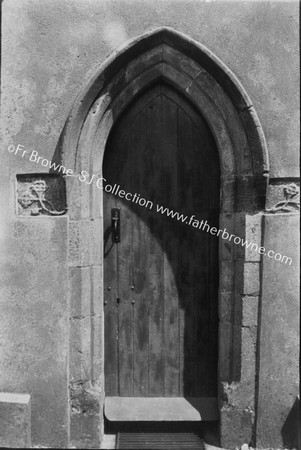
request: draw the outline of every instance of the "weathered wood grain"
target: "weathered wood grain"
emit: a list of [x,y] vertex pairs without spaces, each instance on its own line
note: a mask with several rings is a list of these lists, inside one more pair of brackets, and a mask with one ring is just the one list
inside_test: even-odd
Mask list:
[[153,210],[111,195],[104,195],[104,216],[105,230],[110,226],[111,208],[117,205],[121,208],[121,242],[114,245],[105,260],[105,287],[109,282],[111,287],[105,311],[106,395],[117,395],[125,397],[177,397],[181,396],[200,397],[217,396],[217,339],[218,239],[207,232],[181,221],[156,212],[156,204],[163,205],[187,216],[187,223],[192,213],[198,221],[205,220],[212,226],[218,225],[219,191],[219,168],[217,151],[212,134],[204,120],[184,98],[162,83],[150,89],[131,107],[114,128],[107,147],[104,165],[104,176],[112,183],[121,184],[122,189],[154,202]]

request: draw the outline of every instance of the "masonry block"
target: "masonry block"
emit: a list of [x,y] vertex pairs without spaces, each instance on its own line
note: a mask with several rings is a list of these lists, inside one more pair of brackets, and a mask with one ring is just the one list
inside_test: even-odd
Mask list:
[[219,309],[219,316],[222,323],[226,324],[226,323],[234,325],[241,326],[242,320],[242,302],[241,295],[222,291],[220,294]]
[[[234,246],[235,246],[234,242],[227,239],[223,239],[221,233],[218,238],[219,240],[220,249],[219,249],[221,257],[224,260],[232,261],[234,258]],[[235,214],[227,213],[223,212],[220,216],[220,221],[219,228],[223,231],[225,228],[228,234],[234,234],[235,222]]]
[[236,190],[237,194],[236,211],[239,212],[249,212],[260,211],[264,208],[265,204],[266,184],[266,178],[261,176],[261,175],[256,178],[253,176],[244,175],[240,175],[236,177]]
[[241,237],[243,241],[247,241],[245,245],[239,244],[235,245],[235,259],[241,259],[247,262],[259,262],[261,259],[261,255],[258,250],[261,246],[261,230],[262,214],[257,214],[253,215],[242,213],[237,213],[236,215],[235,234],[240,237]]
[[[264,258],[262,262],[262,295],[260,337],[260,353],[258,381],[259,389],[258,400],[257,448],[281,448],[288,442],[287,427],[296,398],[299,392],[299,361],[300,309],[299,286],[300,273],[299,262],[299,215],[290,214],[264,215],[264,246],[292,258],[292,265],[286,264],[271,258]],[[295,426],[294,433],[299,433]]]
[[91,249],[95,244],[91,239],[91,221],[88,219],[82,219],[84,220],[69,221],[69,256],[70,266],[75,267],[80,267],[89,266],[91,259]]
[[238,383],[241,379],[241,372],[242,356],[243,358],[242,351],[242,329],[240,325],[233,325],[232,328],[232,362],[231,360],[232,366],[232,381],[237,381]]
[[89,414],[85,415],[81,414],[71,414],[70,421],[70,441],[72,448],[96,449],[100,448],[101,424],[103,420],[102,414]]
[[31,404],[30,395],[26,394],[6,393],[2,392],[0,395],[0,447],[19,448],[31,448]]
[[[188,74],[192,80],[196,78],[200,71],[198,64],[192,61],[192,60],[176,50],[171,51],[170,47],[167,45],[163,45],[164,56],[164,60],[169,62],[172,66],[174,64],[179,66],[183,72]],[[204,70],[202,70],[202,76],[204,77],[209,74]]]
[[93,315],[100,316],[103,314],[103,303],[101,302],[102,296],[103,269],[102,266],[94,266],[92,267],[91,268],[91,272],[92,278],[91,276],[92,284],[92,289],[91,308],[91,312]]
[[228,323],[232,322],[233,318],[234,300],[234,294],[230,292],[228,292],[222,291],[219,296],[219,317],[221,322]]
[[69,355],[70,373],[70,380],[85,380],[85,381],[90,379],[91,363],[91,319],[89,316],[82,318],[74,319],[70,319],[70,351]]
[[241,447],[245,443],[250,444],[252,439],[252,432],[254,420],[254,412],[247,410],[240,410],[236,408],[223,407],[221,411],[221,446],[226,449],[232,449]]
[[77,319],[86,317],[90,315],[91,301],[90,302],[91,273],[91,269],[88,267],[71,267],[69,270],[70,296],[70,318]]
[[[228,177],[224,179],[222,184],[221,187],[221,195],[222,199],[221,202],[222,208],[221,213],[233,213],[235,210],[235,178],[230,176],[228,176]],[[231,170],[230,167],[230,163],[228,169],[226,170]]]
[[255,326],[257,325],[258,321],[258,304],[259,300],[258,297],[252,296],[244,296],[242,299],[242,325],[246,327]]
[[[154,65],[162,61],[163,57],[162,52],[158,52],[158,50],[156,47],[153,49],[151,49],[145,53],[141,59],[140,58],[132,60],[127,66],[126,69],[126,77],[128,80],[132,80],[136,77],[141,73],[141,69],[145,66],[143,65],[147,63],[149,66]],[[167,46],[164,46],[164,52],[166,52],[168,48]]]
[[246,232],[245,221],[245,213],[241,212],[238,212],[233,215],[234,219],[233,231],[232,231],[235,237],[239,237],[240,238],[240,242],[234,241],[235,238],[231,237],[231,242],[233,242],[233,247],[234,259],[237,260],[245,260],[244,248],[241,244],[241,240],[245,239]]
[[[98,219],[102,219],[103,209],[103,190],[101,189],[96,187],[96,188],[91,190],[91,215],[94,219],[94,220]],[[97,179],[101,178],[104,175],[98,175]],[[101,186],[101,181],[99,181],[99,185]],[[95,162],[95,165],[97,165],[97,162]],[[103,183],[105,184],[105,182],[103,179]],[[102,162],[101,160],[101,164],[102,166]]]
[[241,380],[242,392],[244,399],[245,404],[248,403],[248,405],[254,405],[255,393],[255,382],[256,360],[257,327],[242,327],[241,344],[242,355],[241,370]]
[[220,263],[220,289],[221,291],[232,292],[234,289],[234,282],[235,284],[234,275],[234,262],[230,261],[223,261],[223,259]]
[[97,386],[103,386],[104,370],[104,334],[103,329],[104,325],[103,314],[103,305],[101,291],[101,286],[102,272],[101,267],[95,265],[92,269],[92,295],[91,312],[92,316],[91,321],[91,335],[95,345],[93,346],[92,353],[94,381]]
[[220,377],[221,381],[230,381],[232,374],[232,330],[229,324],[224,324],[220,323],[219,328],[219,367]]
[[91,257],[90,259],[91,265],[100,265],[102,261],[103,249],[102,241],[103,239],[103,227],[102,220],[98,218],[91,221]]
[[77,220],[85,218],[89,218],[90,214],[89,190],[90,186],[86,183],[80,180],[85,178],[79,178],[79,174],[71,176],[67,176],[65,179],[68,198],[67,197],[68,213],[70,220]]
[[257,214],[253,215],[245,215],[245,236],[248,243],[253,242],[249,247],[244,247],[244,255],[245,261],[261,261],[261,254],[258,252],[257,247],[260,248],[261,247],[262,233],[262,214]]
[[101,397],[100,392],[92,388],[91,384],[80,381],[78,382],[70,382],[70,404],[71,408],[70,421],[70,445],[74,448],[100,448],[100,440],[102,429],[103,416],[101,406]]
[[244,295],[258,295],[260,288],[260,266],[259,262],[247,262],[243,263],[243,261],[236,261],[235,264],[236,269],[235,272],[236,276],[235,281],[235,287],[236,293]]
[[[230,351],[221,358],[221,368],[227,367],[224,359],[229,358],[228,365],[230,372],[230,377],[228,377],[228,381],[222,377],[222,397],[226,405],[243,410],[247,409],[254,412],[255,404],[255,380],[256,358],[256,327],[250,328],[243,328],[233,324],[231,331]],[[221,346],[221,351],[224,352],[226,348],[223,342]]]

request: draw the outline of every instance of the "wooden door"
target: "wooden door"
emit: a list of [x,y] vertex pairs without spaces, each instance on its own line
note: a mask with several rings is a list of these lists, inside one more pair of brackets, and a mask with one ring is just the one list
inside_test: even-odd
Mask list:
[[[103,166],[103,175],[107,183],[131,194],[124,198],[104,191],[104,233],[105,245],[104,268],[105,350],[105,396],[146,397],[216,397],[217,391],[218,274],[218,238],[201,229],[190,217],[194,215],[197,220],[218,227],[219,201],[219,164],[216,146],[208,125],[187,100],[162,83],[146,91],[127,111],[112,130],[107,144]],[[120,207],[120,243],[111,243],[111,209]],[[161,205],[188,217],[179,220],[157,210]],[[153,202],[143,206],[143,201],[138,202],[137,198]]]

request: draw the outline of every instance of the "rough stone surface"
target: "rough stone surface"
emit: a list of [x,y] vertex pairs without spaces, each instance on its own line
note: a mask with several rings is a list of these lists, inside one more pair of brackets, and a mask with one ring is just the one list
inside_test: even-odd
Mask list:
[[[211,2],[167,0],[96,2],[49,0],[4,0],[2,4],[1,117],[3,145],[0,169],[1,252],[0,257],[1,273],[0,362],[0,389],[18,392],[29,392],[32,397],[33,431],[33,445],[64,447],[68,445],[96,445],[102,425],[102,413],[73,410],[71,424],[71,442],[68,443],[68,417],[67,366],[69,325],[75,344],[71,350],[70,363],[72,382],[80,383],[91,377],[99,386],[103,383],[102,312],[95,298],[100,298],[99,283],[93,281],[93,294],[83,292],[88,282],[88,275],[75,270],[95,263],[95,277],[101,278],[101,246],[95,248],[93,240],[99,239],[99,224],[91,224],[90,217],[101,218],[101,197],[89,204],[89,186],[72,177],[66,179],[67,186],[74,185],[68,201],[71,225],[67,234],[67,218],[16,218],[15,174],[48,173],[48,169],[29,160],[28,155],[12,154],[7,151],[9,145],[22,144],[27,152],[34,150],[50,161],[56,154],[58,141],[73,103],[89,73],[128,40],[160,26],[170,26],[205,45],[227,65],[239,79],[249,95],[260,119],[267,141],[272,177],[298,177],[299,110],[298,99],[299,74],[298,59],[298,2],[236,2],[234,9],[222,1]],[[236,295],[223,299],[220,373],[222,378],[231,384],[240,381],[242,348],[253,365],[251,327],[255,326],[256,308],[244,303],[259,292],[259,259],[247,254],[248,267],[243,261],[245,255],[234,253],[239,248],[224,241],[224,260],[221,264],[221,289],[233,293],[235,282]],[[248,442],[254,413],[229,408],[222,417],[223,440],[234,446]],[[251,210],[256,199],[250,198],[248,180],[242,178],[238,184],[232,178],[223,183],[223,211],[236,211],[234,203],[235,188],[240,199],[238,209]],[[71,271],[72,311],[68,311],[67,288],[67,257],[69,251]],[[265,259],[265,263],[273,264],[273,274],[269,275],[271,286],[281,274],[281,263]],[[241,135],[240,165],[247,168],[250,156],[244,152],[244,139]],[[242,123],[248,122],[252,105],[248,103],[248,110],[238,113]],[[249,223],[250,238],[258,239],[260,232],[258,227]],[[91,162],[86,154],[80,161],[80,168],[89,171]],[[269,189],[268,205],[272,205],[276,190]],[[92,349],[89,343],[93,336],[101,344]],[[268,381],[269,369],[261,365],[261,373]],[[101,135],[95,146],[96,154],[105,138]],[[290,363],[289,375],[295,374],[295,360]],[[229,315],[224,309],[233,299],[234,304]],[[295,342],[295,335],[288,325],[288,338]],[[151,63],[157,62],[158,54],[147,55]],[[124,79],[135,71],[132,66],[127,73],[121,73]],[[83,293],[83,304],[78,304],[75,297]],[[190,78],[195,76],[195,66],[189,68]],[[181,70],[186,72],[187,61],[182,60]],[[111,99],[106,98],[101,107],[105,108]],[[119,88],[118,82],[112,90],[114,96]],[[97,172],[101,167],[101,156],[97,161]],[[234,317],[235,327],[228,327]],[[136,88],[133,84],[129,88],[133,93]],[[234,280],[234,259],[237,274]],[[278,405],[274,409],[277,421]],[[255,133],[252,128],[247,139]],[[100,77],[98,88],[104,83]],[[108,72],[109,79],[116,75]]]
[[229,292],[221,292],[220,294],[219,307],[219,316],[221,323],[226,322],[224,323],[231,322],[232,322],[233,312],[235,302],[233,293]]
[[70,405],[71,409],[70,420],[70,445],[76,448],[100,448],[102,418],[102,410],[100,407],[100,393],[92,388],[89,382],[78,381],[70,382]]
[[253,101],[260,119],[264,125],[270,156],[273,176],[298,176],[298,108],[296,87],[299,81],[298,58],[298,2],[243,2],[235,6],[235,12],[224,2],[211,3],[191,1],[188,8],[185,2],[165,1],[144,2],[84,3],[76,0],[68,5],[60,1],[30,2],[6,0],[3,4],[3,64],[9,71],[3,73],[3,85],[7,93],[6,107],[14,113],[9,116],[6,137],[18,136],[22,143],[34,148],[47,158],[55,146],[66,116],[88,70],[127,40],[158,26],[170,26],[189,35],[204,44],[227,64],[239,78]]
[[91,336],[98,345],[94,345],[93,349],[91,349],[91,358],[93,362],[92,382],[94,383],[94,387],[104,392],[103,384],[104,376],[104,344],[103,321],[103,303],[100,301],[101,297],[101,287],[99,282],[102,278],[102,269],[99,265],[92,267],[92,290],[91,313],[92,317],[91,324]]
[[31,396],[32,414],[32,444],[37,445],[64,447],[68,441],[68,402],[67,379],[68,331],[68,312],[67,289],[68,285],[67,256],[67,218],[36,217],[34,218],[23,218],[13,222],[5,231],[9,233],[6,244],[6,271],[2,272],[0,304],[1,313],[0,320],[0,390],[28,392]]
[[71,318],[70,321],[70,350],[69,354],[70,362],[70,379],[80,380],[84,380],[85,382],[90,379],[91,350],[91,326],[90,322],[91,320],[89,316],[85,317],[80,317],[75,319]]
[[252,411],[246,410],[241,410],[227,407],[222,409],[221,414],[221,436],[222,434],[221,446],[226,449],[236,448],[241,446],[244,442],[250,443],[252,438],[252,429],[254,421],[254,415]]
[[299,215],[280,214],[282,215],[265,215],[264,220],[265,235],[264,240],[266,246],[285,255],[290,255],[293,259],[293,265],[287,265],[270,258],[263,258],[263,273],[262,298],[260,328],[260,348],[258,408],[257,441],[257,447],[262,448],[272,447],[277,448],[282,447],[287,439],[285,424],[290,414],[299,391],[298,363],[299,359],[299,297],[298,293],[299,279]]
[[235,271],[236,275],[235,282],[235,289],[237,293],[244,295],[258,295],[260,287],[260,266],[259,262],[250,262],[236,261],[235,266]]
[[31,448],[31,408],[30,395],[26,394],[6,393],[1,392],[0,395],[0,447],[23,448]]
[[258,321],[258,297],[246,296],[242,298],[242,325],[246,327],[255,326],[257,325]]
[[[221,213],[220,216],[219,227],[222,231],[226,229],[229,234],[237,234],[237,231],[235,229],[235,219],[236,215],[229,213]],[[222,256],[223,260],[233,261],[235,252],[236,251],[234,242],[226,239],[220,239],[219,248],[220,253]]]
[[228,291],[233,292],[235,280],[234,279],[235,265],[233,261],[224,261],[222,260],[220,264],[220,287],[221,291]]
[[260,261],[261,257],[260,253],[258,252],[257,248],[259,249],[262,245],[261,241],[262,239],[262,214],[256,214],[252,216],[247,214],[245,218],[245,223],[246,235],[245,237],[248,242],[253,244],[248,247],[242,247],[244,252],[244,256],[246,261]]
[[220,354],[219,365],[219,373],[222,381],[231,382],[232,378],[232,331],[228,324],[226,325],[220,322],[219,329],[219,333],[223,338],[219,340],[219,350]]
[[91,220],[86,220],[70,221],[69,232],[69,262],[70,266],[79,267],[89,266],[91,259],[92,249],[97,248],[97,243],[93,242],[91,238]]
[[[103,328],[101,312],[102,306],[100,301],[99,282],[101,276],[100,267],[70,267],[70,323],[69,327],[70,333],[69,369],[70,415],[70,445],[79,448],[99,448],[103,425],[102,410],[100,406],[102,402],[101,391],[102,393],[103,366],[102,336]],[[92,342],[98,344],[93,346]]]
[[[66,188],[68,195],[68,214],[71,220],[85,219],[90,217],[90,206],[88,193],[89,191],[89,186],[84,182],[84,178],[77,174],[77,175],[66,177]],[[87,176],[87,180],[90,181],[90,180]]]
[[71,267],[69,272],[70,276],[70,319],[75,320],[84,318],[89,317],[90,313],[90,297],[91,271],[90,267]]

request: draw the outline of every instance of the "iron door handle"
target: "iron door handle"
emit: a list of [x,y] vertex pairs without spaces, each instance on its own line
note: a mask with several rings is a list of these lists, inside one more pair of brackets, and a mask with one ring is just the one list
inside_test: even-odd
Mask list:
[[119,243],[120,241],[120,208],[112,208],[111,211],[111,222],[112,238],[112,242],[115,243]]

